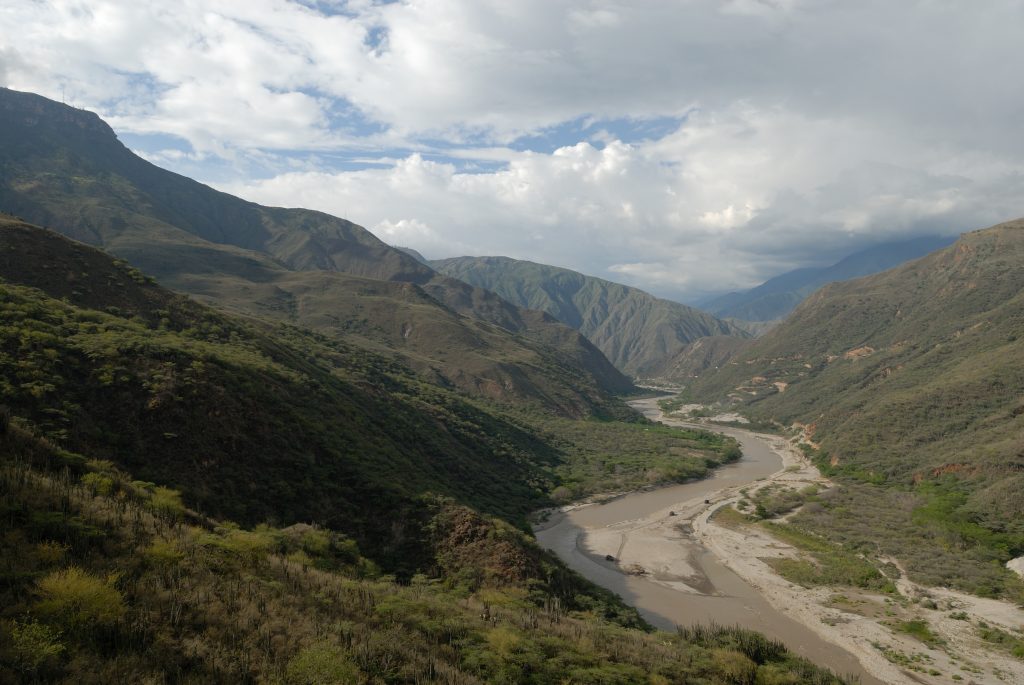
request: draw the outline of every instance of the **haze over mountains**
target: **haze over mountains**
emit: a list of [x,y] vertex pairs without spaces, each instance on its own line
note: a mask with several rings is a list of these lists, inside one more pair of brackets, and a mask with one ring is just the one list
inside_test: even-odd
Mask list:
[[827,267],[797,269],[772,278],[758,286],[747,291],[731,293],[700,303],[702,308],[720,317],[757,322],[771,321],[783,318],[808,296],[826,283],[845,280],[880,272],[944,247],[952,243],[955,238],[940,236],[926,236],[908,240],[877,245],[852,254]]
[[668,363],[695,340],[710,336],[749,337],[745,332],[706,313],[678,303],[658,298],[637,289],[588,276],[566,269],[503,257],[459,257],[428,262],[439,272],[496,293],[510,302],[526,308],[544,311],[581,332],[602,351],[618,369],[634,377],[651,378],[665,375]]

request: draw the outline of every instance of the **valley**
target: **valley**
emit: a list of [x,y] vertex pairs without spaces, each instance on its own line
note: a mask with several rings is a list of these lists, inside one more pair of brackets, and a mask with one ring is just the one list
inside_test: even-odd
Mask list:
[[[404,684],[664,685],[668,683],[978,685],[1024,682],[1024,290],[1024,219],[963,234],[879,245],[823,270],[795,272],[719,303],[724,319],[632,287],[558,267],[502,256],[430,260],[390,245],[355,223],[319,211],[258,205],[163,169],[132,151],[97,114],[5,87],[0,92],[0,578],[0,680],[15,682],[203,682]],[[645,397],[641,386],[671,389],[672,395]]]
[[[807,587],[781,576],[772,560],[805,558],[799,547],[734,509],[738,502],[757,497],[759,491],[835,487],[787,439],[734,428],[715,428],[740,440],[745,458],[718,470],[712,477],[692,483],[623,495],[601,503],[565,507],[534,527],[537,540],[590,580],[621,595],[653,624],[666,629],[712,622],[744,625],[786,642],[802,655],[839,672],[854,674],[864,683],[1005,683],[1024,678],[1024,664],[963,630],[974,623],[1011,634],[1024,624],[1024,610],[1011,603],[986,600],[941,588],[918,585],[895,572],[895,586],[883,593],[838,583]],[[694,424],[665,415],[654,397],[629,403],[652,419],[687,428]],[[915,621],[929,627],[930,642],[924,642],[900,630]]]

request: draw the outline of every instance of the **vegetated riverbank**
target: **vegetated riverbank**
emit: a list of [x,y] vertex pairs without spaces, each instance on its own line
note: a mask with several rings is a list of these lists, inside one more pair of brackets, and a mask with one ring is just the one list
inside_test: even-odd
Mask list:
[[[1024,682],[1024,662],[1012,655],[1021,638],[1024,612],[1008,603],[983,599],[944,589],[917,586],[901,577],[888,592],[837,585],[802,586],[779,576],[772,564],[819,564],[809,552],[770,533],[768,528],[733,508],[742,499],[749,510],[759,491],[774,488],[773,492],[833,487],[792,443],[781,437],[755,434],[739,429],[702,425],[742,439],[744,448],[773,472],[737,474],[743,463],[720,469],[708,480],[620,498],[608,505],[577,508],[559,515],[537,537],[578,571],[621,595],[658,627],[712,620],[741,624],[784,640],[799,652],[840,672],[859,672],[863,680],[893,683]],[[655,397],[631,403],[650,418],[681,426],[695,425],[662,416]],[[778,459],[771,465],[756,450],[757,442]],[[850,654],[857,659],[853,669],[843,657]]]
[[782,641],[800,655],[843,674],[854,673],[866,683],[876,683],[850,654],[818,637],[813,631],[777,611],[755,590],[708,552],[686,529],[692,518],[706,507],[704,501],[728,486],[742,487],[782,469],[781,459],[763,444],[745,437],[743,460],[718,468],[707,479],[621,496],[600,505],[567,507],[551,516],[548,522],[535,530],[539,543],[557,553],[565,563],[592,581],[619,594],[626,602],[638,608],[645,619],[660,629],[674,630],[676,626],[713,623],[744,626]]

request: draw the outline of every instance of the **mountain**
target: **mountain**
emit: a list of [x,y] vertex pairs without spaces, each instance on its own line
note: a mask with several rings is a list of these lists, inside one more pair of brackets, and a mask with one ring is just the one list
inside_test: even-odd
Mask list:
[[[707,474],[708,464],[732,459],[729,442],[679,431],[653,431],[647,423],[597,422],[585,432],[566,427],[580,422],[469,398],[429,383],[390,358],[299,327],[225,314],[163,288],[132,266],[58,234],[0,214],[0,403],[42,436],[68,450],[109,461],[143,479],[181,489],[189,505],[242,523],[316,521],[346,532],[373,553],[377,562],[396,563],[389,546],[403,526],[381,512],[415,512],[419,497],[431,492],[523,526],[527,513],[549,502],[547,492],[569,485],[580,497],[601,488],[629,485],[630,469],[616,469],[618,480],[595,481],[577,472],[615,441],[627,442],[650,454],[666,453],[670,447],[696,456],[671,458],[664,468],[686,478]],[[652,461],[631,470],[636,478],[649,478]],[[620,455],[636,461],[636,447],[622,446]]]
[[730,293],[702,304],[702,308],[720,317],[758,322],[776,320],[785,316],[810,294],[826,283],[845,280],[880,272],[947,246],[954,241],[954,237],[926,236],[905,241],[893,242],[877,245],[850,255],[836,263],[826,267],[797,269],[773,278],[748,291]]
[[820,467],[846,484],[843,498],[803,520],[821,533],[846,539],[853,546],[900,559],[911,572],[935,584],[952,585],[983,594],[1002,594],[1024,599],[1024,588],[1001,564],[1024,551],[1024,395],[1024,219],[965,234],[951,246],[881,274],[829,284],[808,298],[785,320],[728,362],[718,373],[701,376],[689,390],[691,399],[720,401],[760,421],[805,425],[817,446]]
[[686,383],[703,374],[716,371],[723,366],[733,357],[752,344],[753,340],[730,336],[709,336],[696,340],[685,347],[663,365],[662,377],[671,381]]
[[394,248],[412,257],[417,261],[422,264],[429,266],[429,262],[421,253],[410,247],[399,246],[395,245]]
[[581,335],[544,314],[515,307],[487,291],[441,275],[406,254],[388,246],[355,224],[316,211],[265,207],[236,198],[150,164],[126,149],[98,116],[33,95],[0,88],[0,208],[120,256],[169,287],[242,312],[277,318],[342,336],[374,350],[388,350],[428,378],[465,391],[508,401],[527,401],[572,417],[612,411],[609,394],[630,390],[631,384]]
[[460,257],[429,262],[437,271],[479,287],[495,292],[503,298],[520,306],[547,312],[562,322],[580,331],[620,370],[636,378],[664,376],[666,363],[693,341],[707,336],[726,335],[747,338],[746,333],[705,313],[681,304],[657,298],[638,289],[591,277],[570,270],[503,257]]
[[[716,628],[649,636],[636,611],[569,571],[513,524],[541,502],[580,449],[585,468],[595,455],[585,432],[551,441],[527,419],[427,383],[388,358],[291,325],[231,316],[159,287],[144,273],[89,246],[7,216],[0,216],[0,654],[0,681],[80,683],[175,681],[188,682],[564,682],[729,682],[738,662],[750,677],[839,684],[840,680],[792,655],[783,646],[744,630]],[[677,465],[720,463],[735,446],[711,435],[664,431],[654,426],[594,422],[625,440],[667,440],[658,453],[686,452]]]

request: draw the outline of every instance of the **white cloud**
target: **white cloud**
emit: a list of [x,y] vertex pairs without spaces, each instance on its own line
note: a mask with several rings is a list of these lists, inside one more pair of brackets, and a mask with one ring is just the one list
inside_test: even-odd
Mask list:
[[[982,5],[929,0],[837,2],[798,0],[516,0],[431,0],[339,3],[333,17],[287,0],[133,0],[49,0],[0,5],[0,76],[10,87],[31,90],[99,110],[120,132],[171,133],[191,143],[191,152],[151,152],[150,157],[192,171],[206,159],[239,155],[273,161],[283,172],[268,180],[239,179],[221,186],[260,201],[328,210],[376,229],[390,242],[406,243],[431,255],[498,253],[560,264],[682,296],[705,290],[747,286],[787,268],[835,257],[872,241],[977,227],[1022,214],[1024,139],[1019,133],[1024,90],[1014,87],[1024,66],[1018,46],[1023,0],[993,0]],[[682,120],[675,130],[638,141],[622,120]],[[561,146],[548,152],[518,152],[517,137],[553,131]],[[379,168],[336,172],[328,156],[338,150],[373,161]],[[558,126],[581,121],[576,140]],[[466,174],[466,159],[490,171]],[[439,151],[460,165],[435,161]]]

